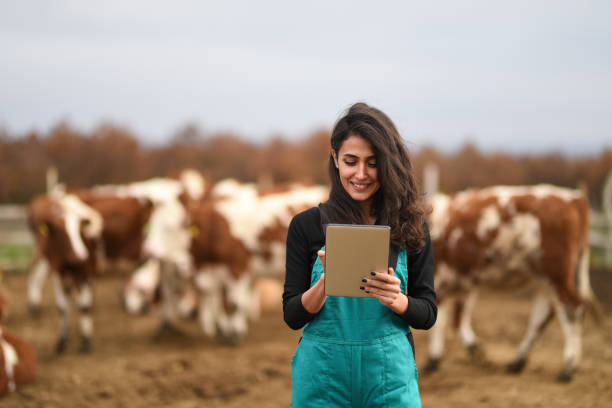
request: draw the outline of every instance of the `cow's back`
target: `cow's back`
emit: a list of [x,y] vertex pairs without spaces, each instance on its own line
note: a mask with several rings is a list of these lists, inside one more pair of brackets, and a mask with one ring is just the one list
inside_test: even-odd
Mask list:
[[105,252],[108,258],[115,260],[121,258],[135,261],[141,258],[142,246],[144,238],[144,230],[152,211],[152,204],[149,200],[132,197],[121,197],[108,194],[94,194],[81,192],[79,196],[84,202],[100,213],[104,221],[102,234]]

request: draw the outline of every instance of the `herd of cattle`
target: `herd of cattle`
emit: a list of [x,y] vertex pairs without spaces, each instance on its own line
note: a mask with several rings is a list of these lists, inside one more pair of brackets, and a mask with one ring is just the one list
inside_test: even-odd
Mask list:
[[[288,226],[293,215],[326,199],[329,190],[321,186],[292,185],[263,188],[230,180],[210,184],[197,171],[185,170],[176,178],[156,179],[124,185],[97,186],[87,190],[67,191],[59,187],[34,199],[29,205],[28,220],[36,245],[36,255],[29,274],[28,298],[32,312],[39,313],[43,285],[48,275],[53,279],[56,303],[61,313],[57,352],[64,351],[67,340],[71,302],[69,293],[74,292],[79,310],[82,351],[90,351],[93,328],[91,310],[94,297],[91,283],[100,272],[117,263],[132,265],[133,270],[124,288],[124,304],[130,313],[141,313],[155,302],[159,302],[163,328],[182,315],[197,314],[203,333],[237,343],[247,334],[248,323],[259,315],[258,292],[253,290],[252,277],[258,274],[282,274],[284,270],[285,242]],[[585,309],[600,314],[589,281],[588,203],[581,192],[547,185],[525,187],[496,187],[462,192],[452,196],[438,195],[429,198],[429,221],[435,260],[435,282],[439,307],[437,323],[431,331],[427,369],[435,369],[442,358],[445,327],[451,307],[460,304],[459,331],[462,341],[470,352],[478,351],[478,342],[470,324],[478,287],[510,288],[535,283],[538,289],[526,334],[509,369],[516,372],[523,368],[533,343],[555,313],[560,321],[565,341],[560,380],[570,380],[581,359],[581,323]],[[34,353],[24,341],[0,331],[0,395],[31,379],[37,365]],[[0,296],[0,318],[5,307]]]

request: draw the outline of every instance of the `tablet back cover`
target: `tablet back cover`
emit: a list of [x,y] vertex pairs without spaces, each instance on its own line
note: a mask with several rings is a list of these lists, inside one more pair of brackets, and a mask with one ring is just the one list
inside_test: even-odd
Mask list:
[[326,239],[325,294],[332,296],[365,297],[371,297],[359,288],[362,278],[370,275],[371,271],[388,272],[388,265],[390,230],[389,226],[329,224],[326,229]]

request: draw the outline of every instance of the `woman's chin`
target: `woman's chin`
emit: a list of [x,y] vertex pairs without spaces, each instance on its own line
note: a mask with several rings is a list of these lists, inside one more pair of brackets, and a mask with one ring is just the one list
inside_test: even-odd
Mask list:
[[363,192],[359,192],[351,191],[350,195],[353,200],[359,202],[363,202],[367,201],[371,199],[373,195],[373,192],[369,191]]

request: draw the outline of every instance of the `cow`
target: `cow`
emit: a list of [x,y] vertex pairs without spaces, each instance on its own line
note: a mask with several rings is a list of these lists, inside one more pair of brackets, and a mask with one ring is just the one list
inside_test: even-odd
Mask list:
[[[284,248],[288,226],[293,215],[324,200],[328,192],[327,187],[293,185],[263,190],[252,184],[245,184],[229,179],[214,184],[201,200],[169,202],[163,207],[156,208],[153,213],[151,227],[145,246],[148,253],[170,265],[174,265],[179,275],[189,278],[198,294],[198,313],[201,326],[205,334],[212,337],[218,334],[236,345],[245,337],[248,329],[248,320],[258,317],[259,300],[252,288],[252,274],[282,273],[284,269]],[[164,325],[172,321],[176,312],[167,304],[162,308]],[[162,300],[170,302],[171,290],[165,287],[166,277],[171,274],[162,273]]]
[[[195,170],[182,170],[177,179],[165,178],[158,178],[122,185],[108,185],[96,186],[88,190],[77,190],[72,193],[100,214],[103,219],[102,239],[97,252],[98,267],[101,271],[107,269],[109,263],[126,265],[130,268],[135,267],[133,275],[127,282],[123,298],[126,309],[131,313],[141,313],[154,301],[160,268],[158,260],[149,258],[143,250],[143,244],[149,220],[153,207],[184,194],[197,199],[203,192],[205,181]],[[39,315],[42,295],[42,288],[49,271],[49,264],[46,259],[38,254],[31,268],[28,286],[28,298],[32,315]]]
[[[162,268],[167,266],[163,262],[179,268],[183,277],[187,277],[190,272],[190,261],[185,249],[188,245],[189,239],[189,232],[185,229],[186,221],[184,202],[197,202],[203,198],[207,191],[208,182],[198,171],[186,168],[177,175],[177,179],[153,179],[121,186],[114,186],[112,191],[121,196],[136,197],[140,199],[147,199],[153,203],[153,208],[147,226],[148,238],[142,246],[142,251],[147,261],[135,271],[126,285],[124,292],[124,304],[128,312],[134,314],[142,313],[161,296],[161,282]],[[108,190],[109,187],[98,187],[94,191]],[[166,305],[174,303],[170,300]],[[172,296],[169,292],[166,296]]]
[[[118,263],[123,262],[132,265],[140,265],[144,260],[141,248],[144,240],[144,230],[152,209],[152,204],[149,200],[130,197],[119,197],[108,193],[104,194],[95,194],[87,190],[72,192],[76,197],[95,211],[102,217],[103,223],[101,239],[97,248],[97,266],[99,270],[106,270],[109,262]],[[28,285],[28,299],[31,313],[36,316],[40,313],[40,308],[42,288],[49,271],[49,261],[38,253],[36,258],[31,268]]]
[[531,186],[501,186],[463,191],[451,197],[439,195],[432,199],[431,236],[435,257],[435,285],[439,303],[437,323],[430,332],[427,369],[436,369],[442,356],[444,341],[444,331],[453,297],[464,303],[459,324],[460,338],[471,353],[481,351],[470,321],[479,287],[495,286],[505,288],[519,287],[535,282],[537,291],[527,332],[507,370],[519,373],[524,367],[533,344],[555,313],[560,321],[565,341],[562,369],[558,376],[558,381],[569,381],[578,367],[581,356],[581,325],[585,307],[599,315],[597,303],[589,283],[589,206],[583,192],[549,185]]
[[190,249],[196,271],[195,280],[197,287],[203,294],[200,306],[200,318],[204,331],[211,336],[215,333],[215,323],[222,336],[238,343],[246,336],[248,317],[255,318],[258,314],[259,299],[251,287],[251,276],[266,274],[283,274],[284,268],[286,235],[290,221],[295,214],[324,200],[328,193],[328,188],[320,186],[304,186],[298,184],[261,189],[252,184],[241,184],[227,180],[214,187],[212,202],[189,211],[193,236]]
[[91,338],[93,331],[93,322],[90,314],[93,301],[92,285],[96,271],[96,252],[100,242],[103,225],[102,216],[84,203],[75,195],[56,190],[52,194],[35,197],[28,207],[28,223],[35,240],[37,255],[53,273],[56,302],[61,314],[59,335],[55,350],[59,353],[64,351],[68,336],[70,304],[68,296],[74,287],[77,291],[77,301],[80,312],[81,351],[86,352],[91,351]]
[[33,381],[37,371],[37,358],[34,349],[25,341],[2,327],[2,323],[6,320],[8,313],[7,300],[1,282],[2,272],[0,269],[0,398]]

